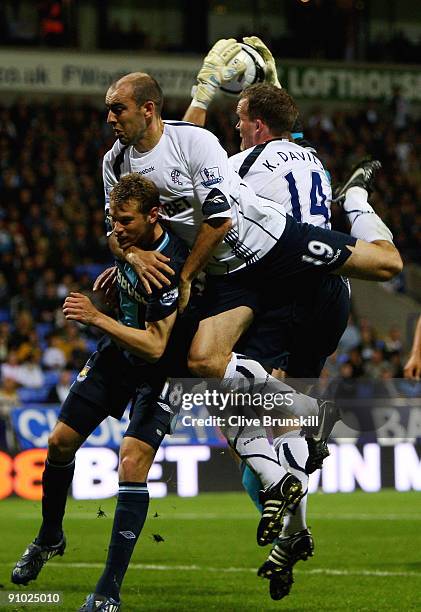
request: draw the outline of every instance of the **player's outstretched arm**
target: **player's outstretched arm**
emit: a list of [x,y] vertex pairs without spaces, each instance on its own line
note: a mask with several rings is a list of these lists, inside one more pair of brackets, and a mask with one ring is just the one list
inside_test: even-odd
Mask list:
[[278,78],[276,65],[275,60],[270,50],[260,38],[256,36],[252,36],[250,37],[243,37],[243,42],[251,46],[260,54],[264,61],[266,66],[265,77],[265,82],[274,85],[275,87],[282,88],[281,84]]
[[164,352],[177,315],[176,311],[160,321],[146,322],[146,330],[125,326],[101,312],[94,306],[88,297],[80,293],[72,292],[66,299],[63,306],[64,315],[67,320],[74,320],[87,325],[93,325],[111,337],[121,346],[136,355],[151,363],[158,361]]
[[408,360],[404,367],[404,374],[405,378],[417,380],[421,380],[421,315],[417,322],[412,346],[410,355]]
[[204,59],[203,63],[197,77],[197,82],[192,89],[192,101],[183,118],[184,120],[204,127],[206,120],[207,108],[213,99],[216,93],[223,82],[227,82],[238,77],[245,69],[245,65],[239,61],[232,65],[228,65],[229,63],[241,49],[240,45],[234,38],[218,40]]
[[206,123],[207,115],[207,111],[208,110],[193,106],[190,104],[185,113],[183,120],[194,124],[198,126],[204,127]]

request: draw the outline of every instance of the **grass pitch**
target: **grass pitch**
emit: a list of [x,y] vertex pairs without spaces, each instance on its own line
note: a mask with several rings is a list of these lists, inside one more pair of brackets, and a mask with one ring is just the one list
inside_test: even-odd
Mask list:
[[[258,515],[244,493],[202,494],[196,498],[178,498],[152,499],[148,519],[136,549],[122,589],[122,607],[125,612],[191,612],[216,610],[220,612],[301,611],[398,611],[421,610],[421,492],[400,493],[385,490],[379,493],[317,494],[310,496],[308,514],[316,545],[315,556],[306,562],[298,562],[295,572],[295,583],[289,596],[276,603],[268,595],[268,581],[256,577],[256,569],[265,558],[270,548],[260,548],[254,543]],[[61,606],[41,605],[0,605],[1,609],[15,611],[61,610],[75,612],[95,585],[105,559],[115,503],[114,499],[98,501],[69,501],[65,525],[69,545],[63,558],[54,558],[42,571],[37,581],[20,588],[10,583],[10,569],[36,533],[39,525],[40,504],[19,499],[8,499],[0,501],[0,581],[3,591],[59,591],[62,595]],[[162,536],[164,542],[154,542],[153,533]],[[97,519],[99,505],[107,516]]]

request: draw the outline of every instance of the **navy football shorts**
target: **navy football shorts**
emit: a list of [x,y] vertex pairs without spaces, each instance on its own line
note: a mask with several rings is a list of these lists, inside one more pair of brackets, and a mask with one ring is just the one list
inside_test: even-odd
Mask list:
[[125,352],[121,350],[108,338],[103,338],[98,345],[98,349],[90,358],[73,385],[61,409],[58,419],[68,425],[84,437],[88,437],[97,426],[109,415],[121,418],[127,405],[131,400],[130,420],[129,425],[124,435],[133,437],[143,441],[157,449],[168,430],[172,414],[165,400],[159,396],[166,380],[166,371],[148,364],[142,365],[132,363]]
[[288,296],[288,303],[259,313],[249,329],[236,346],[235,350],[259,361],[267,367],[284,369],[291,378],[318,378],[328,356],[335,351],[347,324],[350,308],[349,286],[347,281],[336,275],[328,275],[317,278],[312,277],[300,285],[291,287],[284,293],[284,297]]
[[300,283],[311,283],[313,279],[319,279],[342,266],[351,255],[348,246],[355,246],[357,239],[349,235],[303,223],[298,223],[288,214],[284,233],[274,247],[259,262],[231,274],[219,275],[207,275],[200,316],[204,319],[241,306],[248,306],[257,314],[262,308],[261,301],[262,295],[270,291],[273,309],[287,304],[287,294],[292,292],[291,285],[295,287]]

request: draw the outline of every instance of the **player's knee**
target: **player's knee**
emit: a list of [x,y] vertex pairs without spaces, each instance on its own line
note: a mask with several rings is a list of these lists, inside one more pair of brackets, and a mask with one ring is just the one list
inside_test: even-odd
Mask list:
[[155,452],[153,448],[144,443],[140,443],[137,445],[131,445],[125,448],[122,448],[120,454],[119,477],[121,481],[128,481],[141,482],[146,481],[151,464],[152,464]]
[[226,367],[225,361],[219,357],[221,356],[205,354],[198,355],[191,352],[188,357],[188,369],[194,377],[207,378],[222,378],[224,374]]
[[75,455],[78,445],[75,440],[73,440],[59,431],[54,430],[50,435],[48,439],[48,456],[51,460],[62,461],[72,461]]

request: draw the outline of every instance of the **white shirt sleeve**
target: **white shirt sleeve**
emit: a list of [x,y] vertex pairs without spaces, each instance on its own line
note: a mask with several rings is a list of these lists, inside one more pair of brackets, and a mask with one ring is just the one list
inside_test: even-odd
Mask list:
[[105,211],[108,211],[109,207],[109,195],[111,191],[117,182],[114,173],[112,165],[112,157],[113,150],[109,150],[106,154],[103,159],[103,183],[104,187],[105,207]]
[[231,194],[237,180],[236,176],[229,164],[227,154],[215,136],[205,129],[197,128],[192,128],[190,143],[189,157],[187,161],[196,198],[200,203],[204,219],[219,218],[231,218],[231,211],[232,201]]

